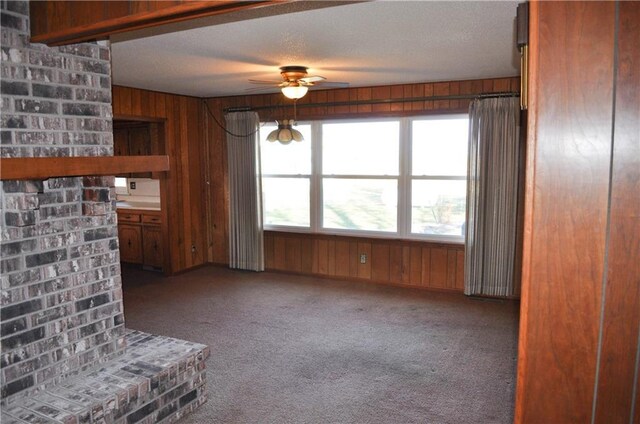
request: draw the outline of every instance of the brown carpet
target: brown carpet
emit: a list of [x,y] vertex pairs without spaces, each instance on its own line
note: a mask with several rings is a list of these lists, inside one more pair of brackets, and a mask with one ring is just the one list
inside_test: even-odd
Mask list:
[[512,423],[513,416],[518,310],[517,303],[471,300],[459,294],[440,293],[272,273],[239,272],[217,267],[206,267],[172,278],[123,266],[126,327],[208,344],[211,348],[207,374],[209,401],[192,415],[183,419],[185,423]]

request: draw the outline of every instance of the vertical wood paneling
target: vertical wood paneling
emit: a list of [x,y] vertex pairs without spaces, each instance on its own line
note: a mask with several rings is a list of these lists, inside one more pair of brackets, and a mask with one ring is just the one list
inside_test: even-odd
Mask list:
[[273,241],[274,251],[274,268],[280,270],[286,270],[286,242],[283,236],[276,236]]
[[[619,5],[618,58],[613,151],[611,182],[611,195],[605,303],[602,325],[601,354],[599,368],[595,422],[603,424],[632,423],[632,412],[634,379],[638,356],[638,339],[640,328],[640,118],[640,4],[622,1]],[[634,406],[640,410],[640,403]]]
[[447,288],[447,282],[448,256],[446,248],[431,248],[430,263],[430,286],[438,288]]
[[[443,83],[433,83],[433,96],[446,96],[450,94],[450,89],[448,81]],[[434,109],[450,109],[450,100],[440,100],[434,102]]]
[[371,242],[358,242],[357,247],[358,245],[358,258],[362,254],[366,254],[367,260],[365,264],[358,262],[358,275],[357,273],[358,278],[371,279]]
[[329,242],[325,239],[321,239],[317,241],[317,248],[318,266],[317,273],[325,275],[329,275]]
[[457,251],[452,249],[447,249],[447,261],[446,276],[447,282],[446,287],[453,289],[456,287],[457,257]]
[[274,255],[275,251],[274,246],[274,236],[270,233],[266,232],[263,238],[264,245],[265,267],[267,269],[275,269],[275,260]]
[[376,281],[387,282],[389,281],[390,271],[390,252],[389,245],[385,243],[373,243],[371,251],[371,278]]
[[592,422],[601,308],[609,181],[612,125],[612,98],[615,2],[531,2],[530,7],[530,99],[522,299],[516,418],[517,423]]
[[327,265],[328,269],[327,274],[331,276],[335,275],[336,262],[335,253],[335,240],[331,239],[332,240],[328,240],[327,248],[328,250]]
[[401,267],[402,271],[402,275],[401,284],[410,284],[412,280],[411,279],[411,247],[407,245],[402,245],[402,263]]
[[336,259],[336,270],[335,275],[343,277],[348,277],[350,274],[350,246],[348,241],[336,241],[335,247],[336,251],[335,257]]
[[[276,270],[297,273],[363,280],[379,283],[410,286],[419,286],[441,290],[463,291],[462,285],[458,285],[459,273],[463,272],[464,248],[460,245],[439,245],[426,242],[406,241],[389,241],[345,236],[333,236],[306,234],[284,233],[266,231],[264,244],[266,268]],[[360,254],[368,255],[366,264],[360,263]]]
[[422,285],[422,246],[413,245],[409,248],[411,249],[410,264],[410,280],[412,284],[417,285]]
[[355,241],[349,241],[350,251],[350,277],[357,278],[358,276],[359,260],[359,256],[358,243]]
[[285,269],[290,270],[294,272],[301,272],[302,268],[301,251],[301,244],[300,239],[291,237],[286,238],[285,246],[286,252]]
[[403,246],[398,244],[392,244],[389,249],[389,282],[396,284],[402,284],[404,280],[403,275],[404,264],[403,251]]
[[301,272],[304,273],[311,274],[313,265],[313,244],[311,239],[304,237],[301,241]]
[[421,278],[420,285],[427,287],[431,285],[431,247],[422,247],[421,250]]
[[[168,265],[167,273],[175,273],[204,263],[208,260],[205,197],[207,190],[203,165],[203,118],[199,99],[153,92],[125,87],[114,86],[112,94],[114,115],[146,120],[158,118],[158,133],[162,139],[159,146],[153,147],[157,152],[168,154],[170,163],[170,171],[161,177],[163,216],[163,238]],[[225,262],[229,261],[225,254]]]
[[455,288],[459,290],[464,290],[464,251],[459,249],[456,253],[456,271]]
[[[371,91],[371,99],[386,99],[391,97],[391,91],[390,86],[381,86],[379,87],[373,87]],[[373,104],[371,111],[374,112],[391,112],[391,104]]]

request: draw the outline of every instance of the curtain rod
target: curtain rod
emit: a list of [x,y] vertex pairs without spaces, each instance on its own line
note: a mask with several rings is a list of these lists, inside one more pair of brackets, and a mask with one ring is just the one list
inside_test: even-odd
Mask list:
[[[296,107],[322,107],[351,106],[377,104],[399,103],[425,101],[454,100],[461,100],[483,98],[514,97],[520,96],[520,92],[498,92],[496,93],[474,94],[451,95],[441,96],[413,97],[413,98],[387,99],[378,99],[334,102],[314,103],[298,103]],[[232,107],[223,109],[224,113],[234,112],[251,111],[270,109],[276,109],[293,107],[293,103],[289,104],[249,107],[251,106],[239,107]]]

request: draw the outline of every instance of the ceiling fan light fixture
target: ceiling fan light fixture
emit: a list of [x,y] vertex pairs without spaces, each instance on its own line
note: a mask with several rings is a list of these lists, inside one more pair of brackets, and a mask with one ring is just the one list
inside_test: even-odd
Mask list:
[[291,84],[281,88],[283,95],[290,99],[296,100],[301,98],[305,96],[308,91],[308,87],[306,86],[295,83],[296,84]]
[[277,121],[278,125],[278,128],[270,133],[267,137],[267,141],[273,142],[277,141],[284,145],[288,144],[292,141],[303,141],[304,139],[301,133],[297,130],[292,128],[295,122],[294,120],[284,120],[282,121]]

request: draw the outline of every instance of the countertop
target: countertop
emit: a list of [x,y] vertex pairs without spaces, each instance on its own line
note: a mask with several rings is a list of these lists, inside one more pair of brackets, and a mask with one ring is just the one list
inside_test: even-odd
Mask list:
[[117,209],[131,209],[146,210],[161,211],[160,202],[153,202],[131,201],[117,201],[116,205]]

